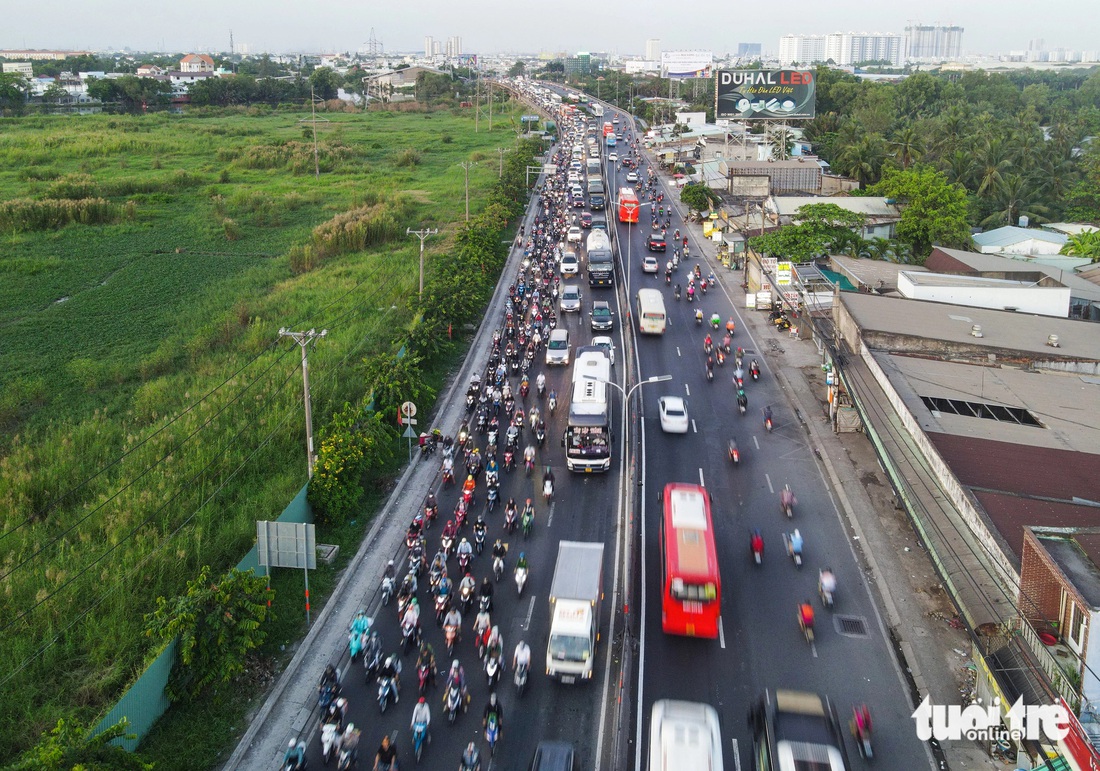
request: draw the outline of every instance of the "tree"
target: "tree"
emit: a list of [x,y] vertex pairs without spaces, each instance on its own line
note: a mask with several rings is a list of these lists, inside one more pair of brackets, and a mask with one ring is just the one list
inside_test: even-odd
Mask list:
[[79,721],[61,719],[39,742],[36,746],[26,751],[11,765],[4,767],[10,771],[123,771],[131,769],[135,771],[151,771],[153,765],[144,762],[141,757],[111,743],[116,738],[134,739],[136,735],[125,732],[128,725],[126,718],[94,736],[90,735],[90,726]]
[[44,91],[42,97],[43,102],[50,104],[58,104],[64,101],[68,101],[69,94],[65,88],[56,82],[50,84]]
[[327,100],[336,98],[342,81],[341,76],[332,69],[327,67],[322,67],[314,70],[309,77],[309,82],[313,87],[314,97]]
[[25,78],[20,73],[0,73],[0,109],[8,109],[21,110],[26,102],[29,86]]
[[332,524],[341,524],[353,516],[358,509],[363,490],[362,479],[366,468],[384,466],[388,458],[389,441],[392,437],[392,431],[383,421],[383,414],[376,412],[364,419],[362,410],[346,403],[321,432],[318,455],[308,492],[309,501],[323,521]]
[[996,210],[981,221],[981,226],[986,227],[1004,225],[1016,225],[1021,216],[1027,216],[1031,222],[1049,222],[1050,209],[1037,201],[1038,191],[1028,178],[1019,174],[1004,174],[992,199]]
[[868,134],[863,136],[854,144],[846,146],[838,155],[835,162],[836,168],[846,175],[854,179],[862,185],[872,184],[879,179],[887,156],[887,147],[884,138],[878,134]]
[[158,597],[156,611],[145,616],[146,634],[166,643],[178,636],[178,662],[172,671],[166,693],[172,701],[197,698],[213,686],[228,683],[245,671],[247,657],[263,643],[267,634],[262,624],[271,615],[269,604],[275,593],[266,586],[267,578],[233,568],[216,583],[210,580],[210,566],[204,566],[196,579],[188,582],[186,595],[169,599]]
[[857,254],[862,248],[862,239],[858,233],[865,221],[863,215],[849,211],[835,204],[809,204],[799,208],[796,213],[796,224],[787,225],[775,232],[754,237],[749,239],[749,246],[758,253],[786,258],[799,263],[811,261],[832,251],[848,251],[854,244]]
[[904,205],[896,232],[898,240],[908,245],[915,259],[923,260],[930,252],[933,245],[952,247],[964,247],[969,239],[968,208],[966,190],[948,181],[944,175],[930,166],[919,165],[907,170],[887,169],[881,181],[871,189],[872,193],[893,198]]
[[923,141],[917,130],[911,125],[895,133],[894,140],[889,143],[894,149],[894,158],[903,169],[907,169],[915,162],[920,160],[925,151]]
[[518,60],[507,70],[507,77],[518,77],[525,74],[525,64],[522,60]]
[[710,209],[714,203],[718,203],[719,199],[716,193],[709,186],[702,184],[692,183],[686,185],[681,189],[680,196],[681,201],[693,211],[704,211]]

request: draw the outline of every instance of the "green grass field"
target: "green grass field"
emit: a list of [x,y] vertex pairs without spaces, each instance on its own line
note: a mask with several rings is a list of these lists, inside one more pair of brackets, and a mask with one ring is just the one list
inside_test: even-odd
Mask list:
[[[468,112],[328,114],[318,131],[321,178],[315,178],[312,140],[298,113],[41,117],[0,121],[0,609],[0,713],[7,715],[0,750],[7,757],[67,713],[92,719],[117,697],[153,651],[141,632],[142,615],[152,609],[156,595],[174,595],[205,564],[228,568],[251,546],[255,520],[274,517],[305,481],[300,355],[296,345],[278,339],[278,328],[331,330],[310,357],[315,426],[343,404],[363,397],[359,362],[412,320],[407,300],[416,292],[418,241],[405,235],[405,227],[439,227],[427,250],[442,249],[464,214],[462,161],[480,161],[469,172],[472,211],[497,175],[497,150],[515,142],[507,116],[476,134]],[[314,228],[358,206],[380,214],[379,246],[327,256],[308,272],[293,269],[288,252],[315,242]],[[41,229],[26,211],[64,212],[86,199],[104,199],[113,213],[101,223]]]

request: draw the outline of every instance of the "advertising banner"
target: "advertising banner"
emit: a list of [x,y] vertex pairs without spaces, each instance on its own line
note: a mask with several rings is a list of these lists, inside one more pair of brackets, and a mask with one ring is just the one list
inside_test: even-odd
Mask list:
[[810,119],[815,118],[815,105],[816,91],[813,71],[807,70],[718,70],[716,80],[716,119],[765,120]]
[[661,76],[673,79],[686,79],[709,78],[713,75],[713,53],[709,51],[666,51],[661,53]]

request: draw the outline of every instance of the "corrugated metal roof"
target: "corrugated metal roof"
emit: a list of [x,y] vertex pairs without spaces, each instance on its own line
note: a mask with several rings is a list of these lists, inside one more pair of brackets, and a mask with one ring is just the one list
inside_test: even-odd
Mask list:
[[900,219],[900,208],[895,204],[887,203],[886,197],[863,197],[833,196],[829,197],[811,196],[774,196],[769,200],[769,204],[773,203],[780,216],[794,216],[799,208],[804,205],[830,203],[849,211],[872,217],[878,217]]
[[973,235],[972,240],[981,246],[1008,246],[1029,240],[1035,240],[1058,244],[1065,244],[1068,239],[1066,235],[1061,233],[1055,233],[1042,230],[1012,226],[1005,226],[989,231]]
[[984,491],[974,491],[975,496],[989,518],[1010,548],[1018,564],[1022,555],[1023,527],[1028,526],[1055,527],[1065,528],[1074,527],[1088,527],[1100,524],[1100,510],[1093,507]]

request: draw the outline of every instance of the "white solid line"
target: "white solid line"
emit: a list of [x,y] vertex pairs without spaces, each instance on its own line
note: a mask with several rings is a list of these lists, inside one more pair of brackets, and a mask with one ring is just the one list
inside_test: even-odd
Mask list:
[[701,487],[705,487],[705,484],[703,472],[702,468],[700,466],[699,471],[699,483]]
[[531,595],[529,599],[529,606],[522,628],[524,631],[528,630],[533,613],[536,597],[535,595]]
[[694,433],[698,433],[698,431],[695,420],[693,418],[691,422],[692,424],[692,430]]
[[753,439],[756,449],[760,450],[760,445],[757,437],[754,434]]
[[769,474],[766,473],[765,476],[769,488],[769,492],[770,492],[774,494],[774,488]]
[[735,771],[741,771],[741,765],[740,761],[738,740],[735,738],[731,738],[731,742],[733,753]]
[[811,649],[813,657],[817,659],[818,655],[815,642],[811,642]]
[[720,615],[719,620],[719,634],[720,646],[723,650],[726,646],[724,635],[724,628],[723,619]]

